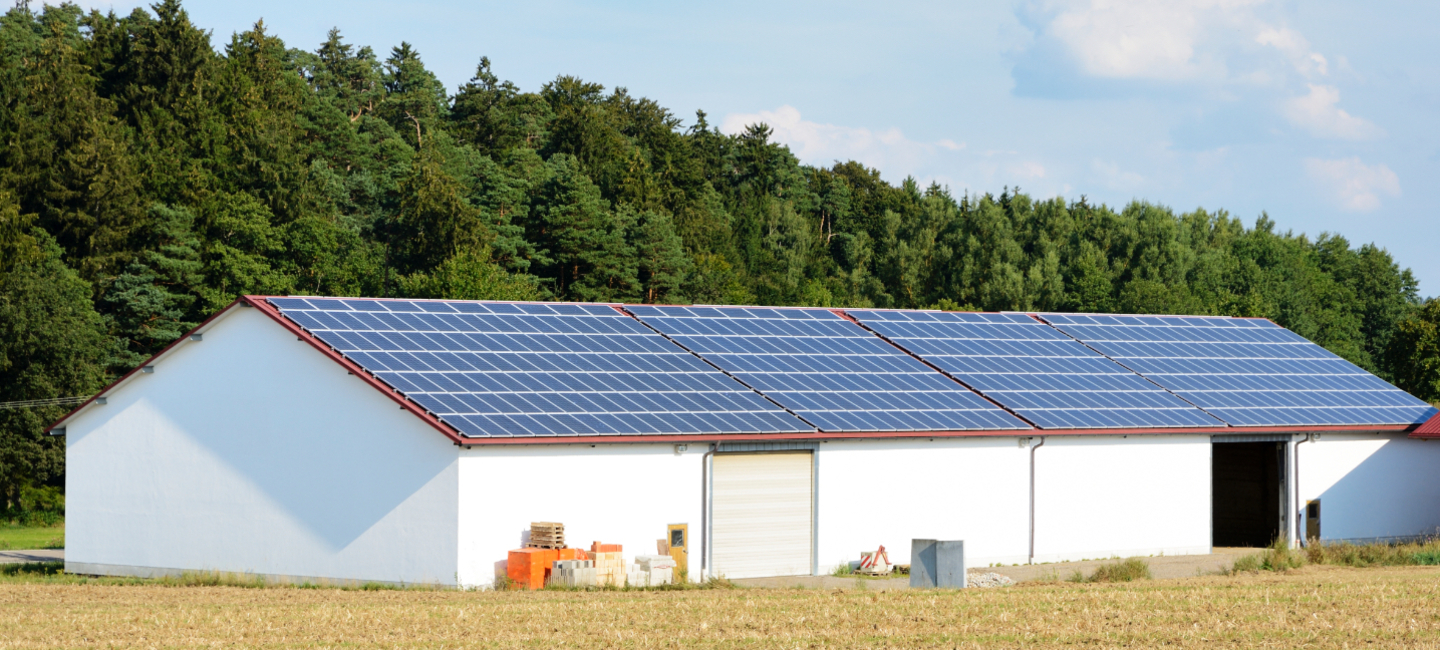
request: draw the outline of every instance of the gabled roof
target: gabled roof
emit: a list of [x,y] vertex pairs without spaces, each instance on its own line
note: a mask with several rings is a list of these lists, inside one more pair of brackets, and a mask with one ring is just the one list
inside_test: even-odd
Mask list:
[[[1380,380],[1355,388],[1381,394],[1402,409],[1370,410],[1390,419],[1368,423],[1235,426],[1209,415],[1184,380],[1234,381],[1205,358],[1187,380],[1132,372],[1134,350],[1055,323],[1071,315],[965,314],[930,311],[731,307],[669,307],[586,304],[244,296],[191,332],[196,335],[238,306],[256,309],[458,444],[505,444],[966,436],[1261,432],[1406,431],[1436,412]],[[1287,375],[1271,358],[1243,358],[1248,375]],[[1129,324],[1116,317],[1095,317],[1085,323]],[[51,427],[58,428],[94,402],[93,398]],[[188,339],[187,335],[143,365],[151,365]],[[1058,345],[1077,345],[1060,356],[1046,351]],[[96,396],[134,379],[136,369]],[[1319,348],[1264,320],[1262,325]],[[1211,339],[1187,333],[1187,344]],[[1306,394],[1302,384],[1281,396]],[[1040,336],[1026,329],[1037,327],[1056,334]],[[1147,416],[1147,407],[1170,414]]]
[[1440,413],[1437,413],[1412,431],[1411,437],[1418,438],[1440,438]]

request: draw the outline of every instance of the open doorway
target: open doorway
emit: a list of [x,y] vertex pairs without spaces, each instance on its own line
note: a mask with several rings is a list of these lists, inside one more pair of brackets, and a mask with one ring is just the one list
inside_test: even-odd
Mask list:
[[1268,545],[1280,534],[1282,494],[1283,442],[1218,442],[1212,445],[1212,545],[1218,547],[1260,547]]

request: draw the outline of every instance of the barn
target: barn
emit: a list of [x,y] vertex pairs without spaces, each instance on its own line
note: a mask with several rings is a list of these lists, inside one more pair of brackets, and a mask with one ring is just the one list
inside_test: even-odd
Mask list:
[[912,538],[962,539],[971,566],[1141,555],[1208,553],[1213,546],[1261,545],[1279,536],[1327,541],[1401,539],[1440,531],[1440,448],[1436,409],[1270,321],[1244,318],[503,302],[246,296],[52,425],[67,447],[67,572],[143,576],[210,570],[292,579],[490,586],[534,520],[563,522],[573,546],[598,540],[644,554],[667,538],[683,556],[689,578],[823,574],[883,544],[903,564]]

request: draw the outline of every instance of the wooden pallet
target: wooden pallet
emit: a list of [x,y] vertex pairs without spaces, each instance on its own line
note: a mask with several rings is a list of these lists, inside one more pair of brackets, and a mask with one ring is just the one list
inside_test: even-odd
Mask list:
[[557,549],[566,548],[564,533],[564,524],[555,522],[532,522],[528,547],[550,549]]

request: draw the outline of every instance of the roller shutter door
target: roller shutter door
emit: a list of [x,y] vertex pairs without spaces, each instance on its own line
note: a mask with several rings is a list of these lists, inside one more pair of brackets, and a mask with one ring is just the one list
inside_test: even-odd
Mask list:
[[731,578],[807,575],[811,573],[812,537],[812,458],[810,452],[795,453],[717,454],[713,460],[713,560],[715,573]]

